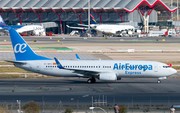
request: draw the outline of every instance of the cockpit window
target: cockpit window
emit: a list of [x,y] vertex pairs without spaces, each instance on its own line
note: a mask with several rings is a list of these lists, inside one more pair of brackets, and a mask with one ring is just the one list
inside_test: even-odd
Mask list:
[[163,68],[169,68],[171,66],[163,66]]

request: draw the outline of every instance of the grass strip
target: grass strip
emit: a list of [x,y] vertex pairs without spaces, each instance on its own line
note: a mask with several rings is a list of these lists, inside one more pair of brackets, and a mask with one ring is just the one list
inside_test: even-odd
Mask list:
[[0,67],[0,72],[15,72],[28,73],[26,70],[21,69],[17,67]]
[[180,70],[180,66],[172,66],[172,68],[177,69],[175,70]]
[[19,76],[21,75],[13,74],[0,74],[0,79],[11,79],[24,78],[24,77]]
[[180,64],[180,61],[161,61],[159,62],[165,63],[178,64]]
[[0,74],[0,79],[20,79],[18,78],[22,79],[27,79],[40,78],[55,78],[57,77],[48,76],[36,74],[26,74],[28,76],[25,78],[25,74],[4,74]]
[[0,61],[0,65],[13,65],[13,63],[7,62],[3,62],[5,61],[1,62]]

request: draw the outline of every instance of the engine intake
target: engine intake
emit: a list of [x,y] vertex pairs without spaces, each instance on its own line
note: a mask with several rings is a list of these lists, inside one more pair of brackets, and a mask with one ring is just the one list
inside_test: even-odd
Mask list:
[[117,79],[117,75],[114,73],[101,73],[99,76],[99,80],[106,81],[116,81]]

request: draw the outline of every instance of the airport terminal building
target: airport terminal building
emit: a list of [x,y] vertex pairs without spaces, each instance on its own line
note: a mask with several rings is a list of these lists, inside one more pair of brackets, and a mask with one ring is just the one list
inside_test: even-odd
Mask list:
[[[76,26],[76,25],[81,23],[83,24],[87,24],[88,18],[88,0],[1,0],[0,3],[1,12],[0,13],[5,22],[10,25],[20,23],[31,23],[52,22],[56,22],[58,26],[57,28],[52,28],[53,32],[56,33],[69,33],[73,30],[68,28],[67,29],[66,25]],[[143,24],[148,17],[148,23],[153,23],[157,22],[158,18],[157,16],[159,12],[167,12],[169,15],[176,10],[177,10],[177,7],[169,7],[164,3],[160,0],[90,0],[90,8],[91,12],[93,12],[95,18],[98,23],[115,23],[132,22],[136,23]]]

